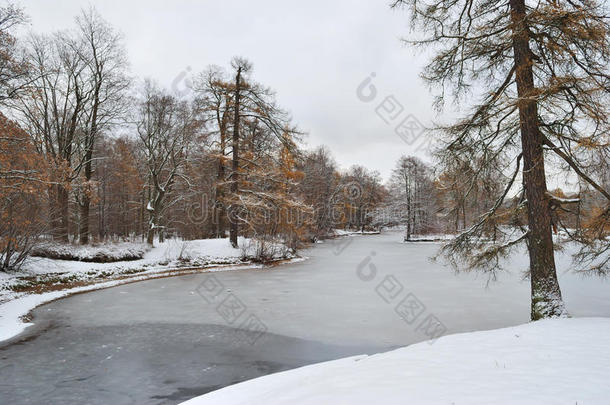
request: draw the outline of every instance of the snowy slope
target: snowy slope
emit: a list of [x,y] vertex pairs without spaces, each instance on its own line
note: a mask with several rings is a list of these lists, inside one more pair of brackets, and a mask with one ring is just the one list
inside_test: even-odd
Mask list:
[[[256,242],[247,238],[240,237],[238,241],[239,248],[233,248],[227,238],[219,239],[208,239],[185,241],[177,239],[169,239],[162,243],[158,243],[144,254],[142,259],[109,263],[95,263],[76,261],[51,259],[35,257],[29,258],[21,272],[12,274],[12,276],[67,272],[74,273],[84,273],[95,271],[117,272],[134,269],[152,268],[176,267],[187,263],[191,266],[214,264],[234,264],[249,260],[256,254]],[[278,245],[273,255],[277,258],[289,258],[293,256],[284,246]],[[0,281],[10,276],[0,272]],[[118,247],[133,248],[130,244],[122,244]],[[107,251],[109,251],[115,246],[109,243]],[[124,252],[116,252],[118,256]],[[79,246],[74,249],[81,249]]]
[[344,405],[365,404],[482,404],[562,404],[610,404],[610,319],[601,318],[546,320],[510,328],[446,336],[431,344],[425,342],[375,356],[358,356],[305,367],[252,380],[213,392],[183,403],[188,405],[287,404],[311,405],[328,404]]

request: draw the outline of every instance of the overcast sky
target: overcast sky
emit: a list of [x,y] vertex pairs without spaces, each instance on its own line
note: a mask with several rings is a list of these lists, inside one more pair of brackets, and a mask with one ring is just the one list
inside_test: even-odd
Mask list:
[[[342,168],[360,164],[379,171],[385,179],[401,154],[416,154],[425,159],[425,138],[419,137],[410,114],[424,125],[429,125],[435,115],[430,107],[432,98],[418,74],[424,61],[423,57],[401,43],[400,38],[409,34],[408,21],[405,11],[390,10],[387,0],[285,0],[229,1],[213,0],[133,1],[23,0],[22,4],[30,18],[30,29],[37,32],[49,32],[72,27],[74,18],[84,6],[94,5],[101,15],[124,34],[133,76],[154,78],[167,87],[184,88],[184,79],[211,64],[227,66],[234,55],[247,57],[254,65],[253,78],[275,90],[280,104],[289,111],[300,128],[308,133],[305,147],[310,148],[323,144],[328,146]],[[378,92],[373,100],[357,96],[357,87],[372,73],[376,74],[371,83]],[[387,96],[395,96],[394,113],[377,114],[376,109]],[[404,134],[413,144],[408,144],[393,131],[404,118],[409,128]],[[371,90],[365,85],[363,95],[368,96]]]

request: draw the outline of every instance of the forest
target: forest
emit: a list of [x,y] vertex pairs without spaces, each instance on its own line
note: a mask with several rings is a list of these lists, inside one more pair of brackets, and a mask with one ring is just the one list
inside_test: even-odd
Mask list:
[[[12,32],[28,19],[20,8],[9,5],[1,10],[0,118],[1,122],[0,153],[0,268],[13,271],[43,242],[83,245],[117,241],[145,241],[150,245],[168,238],[198,239],[227,237],[235,248],[239,236],[284,243],[293,249],[332,235],[335,229],[370,231],[386,227],[404,226],[406,240],[426,235],[457,234],[476,225],[492,209],[480,231],[493,241],[509,227],[523,227],[527,222],[523,209],[524,192],[504,186],[515,181],[508,157],[485,166],[487,156],[434,154],[427,162],[415,156],[402,156],[388,180],[363,165],[340,168],[327,147],[305,148],[306,136],[283,107],[278,105],[273,89],[257,81],[253,63],[239,56],[221,66],[202,67],[185,93],[162,87],[153,79],[130,76],[129,60],[121,34],[92,8],[76,16],[74,26],[49,35],[31,34],[17,40]],[[556,205],[552,212],[554,233],[592,227],[606,200],[581,180],[577,189],[564,191],[559,188],[551,192]],[[590,162],[605,185],[610,181],[602,155],[599,162]]]

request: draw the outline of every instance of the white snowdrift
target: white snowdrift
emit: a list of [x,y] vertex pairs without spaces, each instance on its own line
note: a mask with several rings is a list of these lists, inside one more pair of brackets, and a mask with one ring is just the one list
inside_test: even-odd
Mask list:
[[[187,264],[193,266],[215,264],[234,264],[250,260],[256,255],[258,246],[255,240],[240,237],[238,241],[239,248],[233,248],[227,238],[219,239],[208,239],[185,241],[177,239],[169,239],[162,243],[156,243],[154,247],[146,252],[141,260],[121,261],[110,263],[95,263],[67,260],[61,260],[33,257],[28,259],[22,272],[13,274],[17,276],[52,273],[85,273],[94,271],[119,272],[127,270],[157,267],[176,267]],[[293,257],[292,253],[284,246],[279,244],[268,244],[267,248],[271,250],[275,259]],[[119,256],[125,253],[117,250],[123,247],[131,249],[131,244],[120,244],[114,247],[111,243],[105,250],[109,251],[114,250],[114,254]],[[6,274],[0,272],[0,279],[5,278]],[[79,247],[73,247],[78,252]]]
[[141,259],[149,249],[146,243],[121,242],[119,243],[108,243],[85,245],[84,246],[49,242],[33,248],[32,256],[69,260],[74,260],[88,262],[111,262]]
[[363,235],[373,235],[380,234],[380,231],[356,231],[350,230],[334,229],[332,233],[332,236],[342,236]]
[[567,404],[571,405],[608,404],[610,399],[610,319],[602,318],[546,320],[504,329],[445,336],[432,344],[425,342],[378,355],[353,357],[305,367],[259,378],[225,388],[185,402],[189,405],[286,404],[296,405],[343,404],[453,404],[457,405],[490,404]]

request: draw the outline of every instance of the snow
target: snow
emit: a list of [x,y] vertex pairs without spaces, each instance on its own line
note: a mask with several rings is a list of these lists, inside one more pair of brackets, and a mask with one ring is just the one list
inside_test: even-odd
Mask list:
[[47,257],[61,259],[96,262],[103,262],[101,261],[113,262],[125,260],[132,260],[142,258],[149,248],[146,243],[121,242],[119,243],[111,243],[92,245],[75,245],[55,243],[48,243],[35,247],[33,251],[33,256]]
[[[32,257],[25,264],[21,273],[15,274],[15,276],[48,274],[53,273],[63,273],[80,274],[99,271],[118,273],[131,270],[156,268],[165,270],[169,267],[198,266],[203,266],[211,264],[235,264],[249,260],[256,254],[256,243],[249,239],[241,237],[238,241],[239,248],[233,248],[230,244],[228,238],[185,241],[178,239],[171,239],[161,243],[156,243],[154,247],[145,253],[142,259],[109,263],[85,263],[80,261],[62,260]],[[291,253],[282,246],[276,246],[275,259],[292,257]],[[105,250],[112,251],[111,246]],[[117,256],[122,252],[115,252]],[[132,245],[126,244],[129,248]]]
[[[179,271],[179,275],[201,271],[202,267],[209,271],[241,269],[247,268],[243,264],[249,264],[248,268],[257,268],[263,265],[253,265],[252,261],[260,247],[259,242],[241,236],[238,240],[238,248],[233,248],[227,238],[186,241],[173,239],[158,243],[139,260],[99,263],[31,257],[27,260],[21,272],[9,273],[0,272],[0,342],[13,337],[20,333],[32,323],[23,322],[22,318],[39,305],[74,293],[115,286],[124,283],[164,276],[170,271]],[[75,282],[87,282],[96,284],[37,294],[30,294],[20,291],[19,286],[34,287],[38,284],[69,284]],[[266,243],[266,250],[272,258],[277,260],[284,259],[299,260],[285,246],[278,243]],[[108,246],[105,250],[121,254],[116,247]]]
[[333,236],[341,236],[362,235],[371,235],[380,234],[380,232],[378,231],[355,231],[338,229],[334,229],[332,235]]
[[545,194],[551,199],[561,204],[566,204],[577,203],[581,202],[581,198],[564,198],[556,196],[549,192]]
[[540,321],[509,328],[445,336],[431,343],[424,342],[389,352],[370,356],[357,356],[309,366],[266,376],[228,387],[193,399],[183,403],[191,405],[299,404],[398,404],[571,404],[607,404],[610,397],[610,318],[563,318]]
[[[408,242],[429,241],[447,241],[451,240],[455,238],[455,234],[425,234],[427,235],[412,234],[409,240],[404,240],[404,242]],[[405,237],[406,239],[406,234]]]

